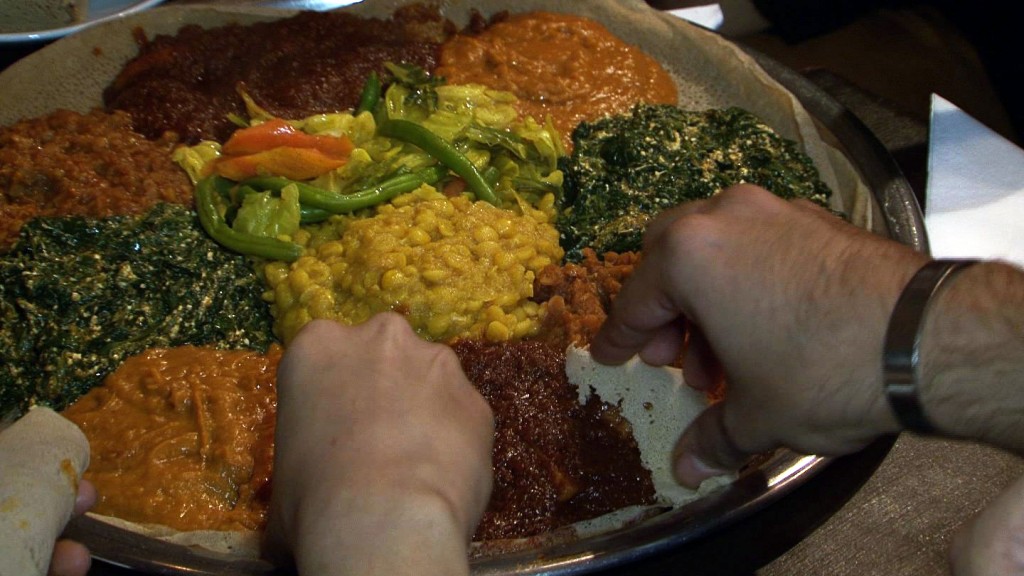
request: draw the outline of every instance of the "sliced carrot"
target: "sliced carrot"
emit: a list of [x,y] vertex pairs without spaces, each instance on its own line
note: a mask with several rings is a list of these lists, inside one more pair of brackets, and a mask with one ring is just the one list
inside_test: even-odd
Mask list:
[[280,176],[293,180],[309,180],[342,166],[347,162],[347,158],[339,158],[328,155],[318,149],[293,147],[277,147],[269,150],[238,156],[222,156],[214,166],[214,172],[221,176],[237,181],[257,176],[267,175]]
[[329,156],[340,158],[347,158],[354,146],[347,136],[339,137],[307,134],[295,128],[284,120],[276,118],[254,126],[237,130],[222,147],[223,154],[232,155],[244,155],[267,151],[280,147],[316,149]]

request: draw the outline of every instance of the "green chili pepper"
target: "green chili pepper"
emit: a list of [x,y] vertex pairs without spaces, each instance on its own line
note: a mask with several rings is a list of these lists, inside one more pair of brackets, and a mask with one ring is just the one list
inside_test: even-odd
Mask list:
[[365,82],[360,96],[360,100],[354,115],[357,115],[365,111],[374,112],[381,95],[382,86],[379,77],[376,72],[371,71]]
[[288,184],[295,184],[298,188],[300,205],[325,211],[334,214],[348,213],[388,201],[401,194],[412,191],[424,184],[434,184],[441,180],[448,170],[440,166],[432,166],[416,172],[400,174],[392,177],[375,186],[349,194],[341,194],[311,185],[278,177],[258,177],[246,180],[243,185],[262,190],[278,191]]
[[300,206],[300,224],[310,224],[322,222],[330,217],[332,214],[325,210],[317,208],[304,206]]
[[303,254],[303,248],[296,244],[276,239],[238,232],[230,227],[221,212],[225,197],[232,184],[229,180],[214,176],[200,180],[195,189],[195,203],[201,226],[216,242],[233,251],[248,255],[290,262],[297,260]]
[[470,190],[475,194],[478,199],[484,200],[496,206],[500,206],[500,202],[492,187],[469,159],[450,144],[423,126],[407,120],[391,119],[381,123],[378,128],[379,134],[415,145],[450,169],[465,180]]

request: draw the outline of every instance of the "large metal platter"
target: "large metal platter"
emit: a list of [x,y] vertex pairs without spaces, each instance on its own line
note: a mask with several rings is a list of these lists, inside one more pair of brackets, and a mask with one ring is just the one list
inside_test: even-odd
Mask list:
[[[762,514],[783,498],[799,494],[799,489],[835,463],[829,458],[801,455],[781,449],[744,472],[738,479],[690,503],[628,527],[574,541],[545,544],[523,551],[475,559],[471,563],[473,575],[535,574],[565,575],[598,573],[643,564],[655,558],[663,558],[748,521],[753,515]],[[867,227],[924,252],[928,250],[921,212],[910,187],[883,146],[853,115],[799,74],[759,54],[746,52],[707,32],[719,45],[715,57],[729,57],[729,48],[759,65],[758,71],[777,84],[763,88],[776,96],[782,90],[807,112],[815,130],[839,154],[842,171],[849,168],[867,192],[863,219]],[[87,516],[73,521],[67,535],[87,543],[99,563],[93,572],[104,573],[103,565],[118,566],[150,574],[260,575],[278,573],[270,564],[256,560],[247,560],[149,538]],[[656,55],[671,66],[672,47],[645,45],[645,30],[636,28],[649,23],[658,28],[677,26],[638,1],[620,2],[630,17],[615,30]],[[25,83],[25,79],[38,77],[40,71],[34,55],[0,76],[0,100],[6,109],[17,92],[9,82]],[[135,24],[164,32],[180,26],[181,11],[159,9],[118,24],[120,30]],[[93,28],[91,38],[62,40],[44,50],[43,58],[77,57],[69,41],[77,42],[79,59],[87,56],[79,49],[90,42],[104,44],[104,50],[109,50],[109,33]],[[515,10],[564,8],[575,13],[582,10],[577,3],[528,0],[517,2]],[[866,452],[867,462],[860,462],[864,478],[882,460],[891,444],[882,441]],[[96,94],[85,90],[84,94],[56,104],[81,109],[96,105]],[[798,137],[809,128],[798,123],[773,127],[791,137]],[[53,105],[33,111],[30,104],[13,117],[0,113],[0,123],[7,123],[20,116],[48,111]],[[260,19],[284,14],[262,9],[240,9],[239,14],[251,14]],[[381,0],[382,11],[395,2]],[[116,69],[115,63],[107,65],[106,75]],[[45,74],[33,83],[48,81]],[[219,21],[231,20],[230,13]],[[31,85],[21,92],[31,93]]]

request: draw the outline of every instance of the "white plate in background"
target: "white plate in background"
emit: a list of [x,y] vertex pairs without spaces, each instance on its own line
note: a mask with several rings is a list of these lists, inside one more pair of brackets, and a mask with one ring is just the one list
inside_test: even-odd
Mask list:
[[73,25],[50,29],[26,32],[8,33],[0,33],[0,45],[50,41],[73,33],[87,27],[106,20],[120,17],[147,9],[159,4],[164,0],[90,0],[84,20]]

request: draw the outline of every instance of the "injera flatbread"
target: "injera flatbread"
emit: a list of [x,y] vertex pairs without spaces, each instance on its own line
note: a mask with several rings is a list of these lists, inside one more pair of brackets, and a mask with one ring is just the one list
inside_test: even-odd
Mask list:
[[42,576],[47,572],[54,543],[72,514],[79,481],[89,462],[89,447],[86,438],[76,425],[48,408],[33,409],[0,433],[0,576]]

